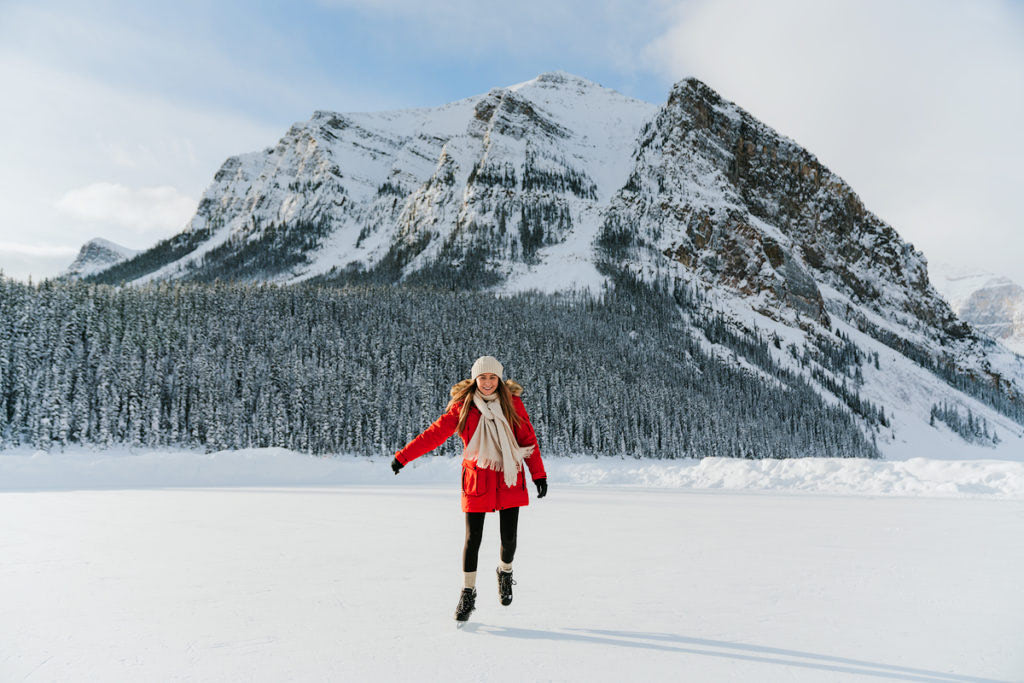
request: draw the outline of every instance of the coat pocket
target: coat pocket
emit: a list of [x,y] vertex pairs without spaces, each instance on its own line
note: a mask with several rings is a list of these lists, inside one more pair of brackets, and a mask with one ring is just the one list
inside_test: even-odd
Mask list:
[[477,496],[481,494],[480,475],[476,468],[474,463],[464,462],[462,470],[462,490],[465,495],[470,496]]

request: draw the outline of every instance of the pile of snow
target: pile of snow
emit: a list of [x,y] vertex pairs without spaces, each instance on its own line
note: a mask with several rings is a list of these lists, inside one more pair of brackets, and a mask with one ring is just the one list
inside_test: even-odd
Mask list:
[[946,497],[970,497],[981,496],[1024,500],[1024,463],[996,460],[966,460],[956,461],[916,458],[904,461],[816,458],[776,460],[743,460],[728,458],[706,458],[702,460],[654,461],[599,460],[592,464],[571,460],[557,465],[559,479],[576,484],[607,484],[670,488],[744,490],[838,494]]
[[[742,460],[723,458],[656,460],[580,457],[548,457],[545,464],[552,486],[618,486],[671,489],[768,491],[853,495],[949,497],[983,497],[1024,500],[1024,462],[997,460],[940,460],[917,458],[901,461],[813,458],[782,460]],[[186,450],[147,450],[70,448],[64,452],[14,450],[0,455],[0,490],[53,490],[169,487],[458,484],[460,459],[448,457],[426,457],[409,464],[397,478],[390,472],[389,458],[350,456],[315,457],[279,448],[246,449],[208,453]]]

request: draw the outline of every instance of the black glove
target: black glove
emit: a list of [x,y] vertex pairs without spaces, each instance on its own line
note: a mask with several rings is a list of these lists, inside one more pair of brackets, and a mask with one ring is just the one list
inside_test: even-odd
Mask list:
[[394,458],[391,463],[391,468],[396,476],[404,466],[397,458]]
[[537,495],[538,499],[546,496],[547,490],[547,485],[546,478],[542,478],[534,480],[537,490]]

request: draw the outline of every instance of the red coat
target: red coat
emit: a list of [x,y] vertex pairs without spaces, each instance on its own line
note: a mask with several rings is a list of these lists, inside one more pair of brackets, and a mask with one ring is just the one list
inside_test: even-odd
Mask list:
[[[462,460],[462,508],[464,512],[486,512],[528,505],[529,499],[524,472],[520,471],[515,486],[509,487],[505,484],[503,472],[478,467],[474,461]],[[395,457],[403,465],[437,448],[455,432],[462,403],[457,403],[397,453]],[[513,394],[512,399],[514,408],[522,420],[521,425],[512,429],[518,444],[522,446],[534,445],[533,452],[524,459],[533,480],[546,477],[535,433],[524,405],[520,397]],[[471,404],[464,428],[460,435],[464,444],[468,444],[480,420],[480,410]]]

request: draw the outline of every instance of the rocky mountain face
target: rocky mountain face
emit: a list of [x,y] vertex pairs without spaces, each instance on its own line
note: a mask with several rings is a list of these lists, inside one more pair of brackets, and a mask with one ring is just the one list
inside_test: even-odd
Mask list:
[[827,324],[829,310],[838,306],[822,294],[825,288],[841,293],[844,299],[888,316],[895,312],[917,329],[959,339],[970,334],[929,285],[925,258],[864,206],[849,186],[819,163],[814,156],[692,78],[674,87],[666,104],[639,135],[635,167],[623,190],[613,199],[601,237],[607,245],[640,246],[650,252],[646,260],[657,262],[660,255],[679,262],[704,280],[722,284],[756,300],[757,310],[770,316],[785,315],[786,308]]
[[136,256],[139,252],[101,238],[95,238],[85,243],[80,250],[76,258],[61,275],[62,277],[75,278],[82,278],[99,273],[117,264]]
[[[607,281],[682,282],[704,294],[705,316],[724,316],[740,333],[758,335],[770,327],[778,350],[831,394],[863,413],[848,382],[874,396],[877,403],[908,410],[908,420],[926,421],[936,396],[928,378],[935,376],[1008,415],[1024,415],[1024,366],[960,319],[930,283],[925,257],[864,206],[853,190],[808,152],[694,78],[676,83],[662,107],[638,101],[576,76],[557,72],[436,108],[374,113],[316,112],[309,121],[295,124],[274,147],[228,159],[216,174],[187,230],[90,278],[113,284],[162,280],[408,284],[494,291],[600,289]],[[884,349],[913,364],[920,389],[916,404],[883,372],[867,381],[849,363],[863,365],[867,348]],[[835,352],[835,335],[841,334],[847,350]],[[701,334],[717,335],[707,323]],[[787,352],[779,339],[793,339]]]
[[998,340],[1016,353],[1024,355],[1024,288],[1007,278],[984,272],[957,269],[943,264],[931,272],[931,278],[937,290],[943,294],[959,317],[977,329]]

